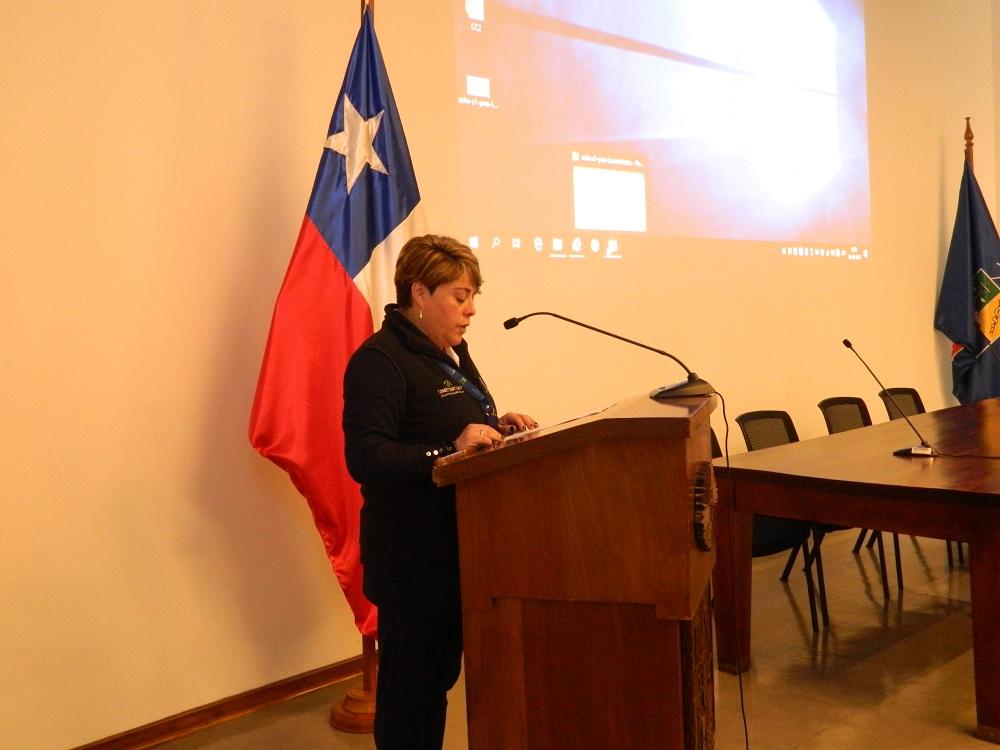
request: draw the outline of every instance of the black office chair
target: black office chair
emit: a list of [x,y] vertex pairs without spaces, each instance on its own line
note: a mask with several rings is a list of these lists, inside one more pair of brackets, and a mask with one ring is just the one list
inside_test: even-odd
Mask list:
[[[819,630],[816,602],[817,596],[817,586],[813,578],[811,564],[813,557],[809,542],[811,529],[810,523],[792,519],[788,519],[754,514],[752,526],[752,557],[764,557],[788,551],[791,553],[780,580],[787,582],[790,571],[798,552],[802,549],[803,568],[809,602],[811,624],[814,632]],[[713,458],[721,457],[723,453],[713,428],[711,432],[711,448]],[[822,588],[822,599],[825,600],[825,588]],[[825,586],[820,577],[819,587]]]
[[[754,556],[763,556],[789,550],[789,555],[781,577],[786,582],[797,556],[801,550],[810,599],[810,612],[814,631],[819,629],[812,592],[817,591],[824,626],[830,626],[821,553],[821,543],[825,532],[841,528],[792,519],[787,519],[754,514]],[[790,417],[786,412],[765,410],[749,412],[736,417],[748,449],[752,451],[798,441],[798,436]],[[817,585],[813,584],[812,569],[815,564]]]
[[[866,403],[859,397],[840,396],[823,399],[818,405],[822,413],[829,433],[832,434],[871,425],[872,421]],[[872,530],[867,547],[877,544],[884,597],[888,598],[889,594],[883,542],[881,530]],[[896,566],[896,575],[898,588],[901,592],[903,585],[898,534],[893,531],[893,541]],[[868,530],[862,528],[852,550],[853,554],[858,554],[864,542]]]
[[818,405],[823,415],[828,430],[830,434],[871,425],[872,421],[866,403],[860,397],[839,396],[821,400]]
[[[895,387],[879,391],[879,396],[883,402],[890,420],[899,419],[904,416],[909,417],[926,412],[921,398],[916,389],[907,387]],[[954,567],[954,557],[952,547],[952,540],[946,540],[947,554],[949,567]],[[964,564],[964,549],[961,542],[955,541],[959,562]]]
[[923,403],[916,389],[903,387],[883,389],[878,394],[885,406],[889,420],[902,418],[905,413],[907,417],[926,412]]

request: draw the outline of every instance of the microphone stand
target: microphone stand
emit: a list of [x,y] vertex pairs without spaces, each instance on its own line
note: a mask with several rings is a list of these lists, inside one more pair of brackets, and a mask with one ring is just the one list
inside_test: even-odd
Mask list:
[[706,396],[716,392],[712,385],[695,374],[678,358],[670,353],[622,336],[552,312],[538,311],[519,317],[511,317],[503,323],[504,328],[509,330],[519,325],[521,321],[534,316],[543,315],[552,317],[619,340],[670,358],[679,365],[687,374],[687,379],[672,385],[660,387],[650,392],[649,397],[655,400],[664,400],[672,398],[691,396]]
[[861,356],[854,348],[852,344],[848,339],[843,339],[842,344],[852,352],[864,366],[882,389],[901,416],[920,441],[920,445],[909,448],[903,448],[893,451],[893,455],[899,457],[933,457],[938,455],[937,451],[926,441],[889,391]]

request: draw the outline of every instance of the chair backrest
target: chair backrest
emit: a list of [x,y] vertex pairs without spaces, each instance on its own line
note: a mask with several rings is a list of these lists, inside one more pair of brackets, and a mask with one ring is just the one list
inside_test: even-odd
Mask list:
[[901,418],[904,414],[908,416],[926,412],[922,401],[916,389],[901,387],[897,388],[889,388],[878,393],[883,402],[890,420]]
[[752,451],[798,441],[798,436],[790,416],[787,412],[776,410],[761,410],[748,412],[737,416],[736,420],[740,427],[748,450]]
[[838,396],[821,400],[818,405],[824,417],[828,431],[831,434],[870,425],[872,421],[866,404],[862,398],[850,396]]
[[[762,557],[790,550],[797,547],[807,539],[810,533],[810,524],[805,521],[754,514],[753,519],[751,556]],[[752,451],[763,448],[798,441],[798,437],[790,416],[784,411],[765,411],[748,412],[736,417],[748,449]],[[718,444],[713,432],[713,444]]]

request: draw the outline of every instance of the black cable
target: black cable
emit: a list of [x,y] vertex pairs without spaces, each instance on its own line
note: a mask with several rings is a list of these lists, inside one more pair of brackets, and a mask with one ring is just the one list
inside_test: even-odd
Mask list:
[[[735,635],[736,659],[736,673],[740,703],[740,708],[744,737],[744,743],[746,750],[750,750],[750,741],[741,668],[742,662],[738,625],[737,608],[734,601],[732,613],[733,621],[733,631]],[[716,390],[712,392],[720,398],[724,427],[724,435],[722,448],[727,470],[730,468],[728,444],[729,436],[729,424],[724,396]],[[735,594],[735,585],[736,581],[734,556],[730,554],[728,563],[730,580]],[[730,521],[727,532],[730,552],[734,549],[732,514],[730,514]],[[729,496],[731,501],[735,501],[735,483],[730,473],[728,479],[730,486]]]

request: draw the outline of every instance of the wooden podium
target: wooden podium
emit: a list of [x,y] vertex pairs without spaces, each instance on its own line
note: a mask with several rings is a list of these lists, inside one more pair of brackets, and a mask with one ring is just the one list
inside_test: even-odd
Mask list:
[[711,471],[709,419],[714,402],[709,396],[660,402],[641,396],[618,403],[597,414],[508,440],[502,448],[443,458],[433,470],[436,483],[457,485],[467,700],[470,750],[652,748],[701,749],[714,747],[714,696],[711,617],[707,590],[715,555],[699,544],[711,545],[710,511],[696,523],[694,507],[715,496]]

